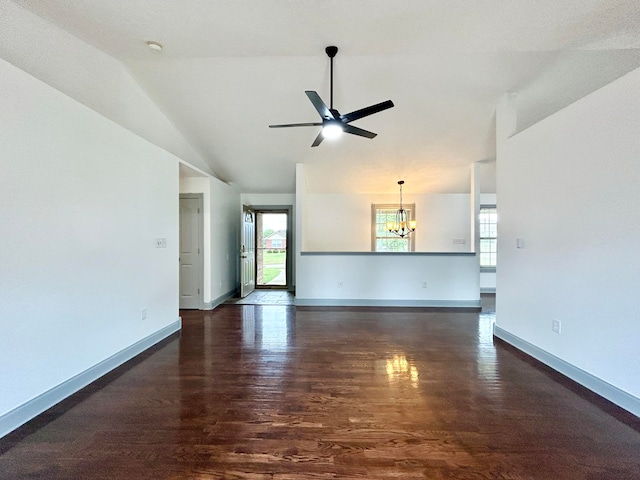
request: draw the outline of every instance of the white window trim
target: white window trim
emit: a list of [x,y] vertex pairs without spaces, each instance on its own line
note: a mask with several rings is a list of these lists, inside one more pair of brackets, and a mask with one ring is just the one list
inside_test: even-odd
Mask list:
[[[480,272],[483,273],[487,273],[496,272],[497,266],[497,258],[496,261],[496,266],[480,266]],[[497,212],[497,206],[494,204],[483,204],[481,205],[480,206],[480,210],[485,209],[496,209],[496,214]],[[480,254],[481,252],[479,250],[478,255],[478,261],[480,261]],[[478,237],[481,239],[486,238],[493,238],[495,237],[480,237],[482,236]],[[497,233],[495,239],[497,243]],[[496,223],[497,225],[497,220]]]
[[[387,209],[398,210],[400,206],[399,203],[388,203],[384,204],[371,204],[371,251],[376,253],[376,242],[377,238],[376,233],[376,213],[378,209]],[[409,219],[414,221],[416,217],[415,203],[409,204],[403,204],[403,208],[410,212]],[[409,241],[409,252],[415,252],[415,231],[407,237]]]

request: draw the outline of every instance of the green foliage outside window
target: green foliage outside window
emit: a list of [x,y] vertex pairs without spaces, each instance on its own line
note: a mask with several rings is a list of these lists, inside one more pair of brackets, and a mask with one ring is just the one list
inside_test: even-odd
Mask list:
[[[374,204],[373,209],[374,232],[375,236],[373,243],[373,250],[377,252],[408,252],[413,250],[413,239],[415,232],[408,237],[401,238],[387,230],[387,222],[395,222],[396,218],[396,212],[400,205],[388,205],[382,206]],[[403,207],[408,211],[409,218],[413,218],[413,213],[414,207],[404,205]]]

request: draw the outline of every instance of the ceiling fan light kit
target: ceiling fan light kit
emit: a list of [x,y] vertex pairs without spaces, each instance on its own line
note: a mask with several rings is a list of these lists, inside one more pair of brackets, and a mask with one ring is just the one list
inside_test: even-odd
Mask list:
[[342,126],[334,122],[327,122],[322,129],[322,134],[325,139],[333,139],[337,138],[341,136],[343,132]]
[[319,122],[313,122],[290,124],[269,125],[270,128],[282,128],[312,126],[321,126],[323,127],[311,146],[316,148],[325,138],[330,139],[339,137],[343,133],[347,133],[371,139],[375,137],[377,134],[354,126],[349,123],[359,119],[390,108],[394,106],[393,102],[389,100],[354,111],[347,114],[341,115],[338,110],[333,108],[333,59],[336,55],[338,51],[338,47],[334,46],[327,46],[325,51],[330,60],[330,100],[329,107],[324,103],[316,91],[305,91],[305,93],[317,111],[323,121]]

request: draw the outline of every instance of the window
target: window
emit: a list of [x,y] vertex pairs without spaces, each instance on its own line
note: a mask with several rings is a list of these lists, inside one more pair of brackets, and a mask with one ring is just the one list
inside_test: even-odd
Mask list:
[[271,247],[274,248],[282,248],[282,239],[272,239],[271,242]]
[[495,268],[497,256],[497,211],[495,206],[481,206],[479,217],[480,241],[480,268]]
[[[372,251],[379,252],[407,252],[415,250],[415,232],[407,237],[402,238],[388,231],[386,226],[387,222],[396,221],[396,213],[399,207],[399,204],[372,204]],[[403,207],[407,212],[409,219],[415,219],[415,204],[407,205],[403,204]]]

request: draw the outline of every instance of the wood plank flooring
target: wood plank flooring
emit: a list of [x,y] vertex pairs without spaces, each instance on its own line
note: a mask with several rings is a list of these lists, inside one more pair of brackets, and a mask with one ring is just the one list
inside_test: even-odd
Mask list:
[[45,479],[416,479],[640,479],[640,430],[637,419],[592,396],[491,337],[492,315],[468,311],[408,309],[304,309],[287,306],[223,305],[212,311],[183,311],[183,331],[0,441],[0,479],[40,478]]

